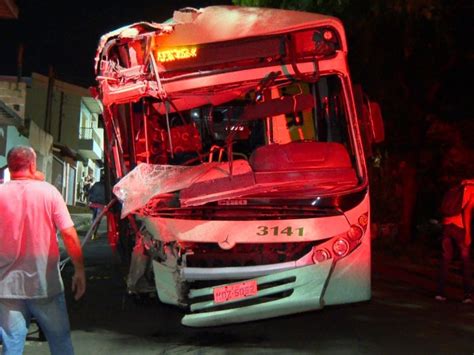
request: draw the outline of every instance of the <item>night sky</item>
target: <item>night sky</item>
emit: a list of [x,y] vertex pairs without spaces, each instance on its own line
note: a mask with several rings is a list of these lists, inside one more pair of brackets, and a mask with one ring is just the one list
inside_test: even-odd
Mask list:
[[232,0],[190,1],[180,0],[174,1],[152,0],[85,0],[81,1],[47,0],[16,0],[20,11],[20,18],[16,20],[0,20],[0,31],[1,35],[0,75],[17,75],[17,55],[20,42],[24,44],[24,53],[23,76],[30,76],[32,71],[47,75],[49,66],[52,65],[58,79],[87,87],[94,84],[93,63],[95,52],[100,36],[119,27],[139,21],[149,21],[162,22],[171,17],[174,10],[186,7],[194,7],[199,8],[217,4],[230,5]]

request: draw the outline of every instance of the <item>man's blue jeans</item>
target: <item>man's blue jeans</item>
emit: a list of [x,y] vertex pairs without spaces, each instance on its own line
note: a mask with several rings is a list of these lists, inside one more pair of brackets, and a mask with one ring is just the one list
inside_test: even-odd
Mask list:
[[67,355],[74,354],[70,333],[70,328],[64,293],[59,294],[48,298],[30,299],[4,299],[0,298],[0,333],[3,343],[2,355],[19,355],[23,353],[24,346],[31,317],[35,318],[48,340],[50,351],[52,355]]

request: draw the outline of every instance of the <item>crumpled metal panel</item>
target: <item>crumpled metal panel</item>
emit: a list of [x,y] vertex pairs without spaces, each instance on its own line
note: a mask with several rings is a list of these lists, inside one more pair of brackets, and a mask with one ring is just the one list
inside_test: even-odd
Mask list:
[[185,294],[185,289],[187,286],[181,278],[178,270],[175,264],[177,260],[171,260],[165,264],[154,261],[152,263],[155,276],[155,284],[158,295],[161,302],[182,307],[186,307],[186,303],[182,300]]
[[[153,197],[157,195],[178,191],[186,188],[198,182],[216,180],[230,177],[229,168],[229,163],[206,163],[199,165],[193,166],[158,165],[148,164],[140,164],[137,166],[114,186],[113,192],[123,204],[122,211],[122,218],[134,211],[144,206]],[[240,176],[239,175],[251,173],[251,169],[247,162],[242,160],[236,160],[233,164],[232,176]],[[213,191],[208,191],[205,193],[210,193]]]

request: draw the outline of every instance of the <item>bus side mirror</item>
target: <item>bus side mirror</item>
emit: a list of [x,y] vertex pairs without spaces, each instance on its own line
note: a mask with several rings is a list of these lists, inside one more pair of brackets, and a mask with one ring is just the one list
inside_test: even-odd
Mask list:
[[375,143],[379,143],[383,142],[385,137],[384,132],[384,125],[380,105],[376,102],[369,101],[368,110],[369,108],[369,114],[370,126],[372,142]]
[[373,144],[383,142],[384,140],[384,125],[381,110],[379,104],[376,102],[370,101],[367,95],[363,91],[362,87],[357,84],[353,86],[354,94],[354,99],[358,117],[358,121],[361,133],[364,150],[366,157],[370,157],[373,156]]

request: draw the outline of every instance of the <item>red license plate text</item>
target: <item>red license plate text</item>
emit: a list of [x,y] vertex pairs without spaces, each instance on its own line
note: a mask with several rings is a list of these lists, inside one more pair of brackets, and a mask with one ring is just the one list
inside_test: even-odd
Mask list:
[[256,280],[251,280],[238,283],[217,287],[213,289],[215,303],[224,303],[232,300],[241,299],[248,297],[253,296],[257,294],[257,284]]

